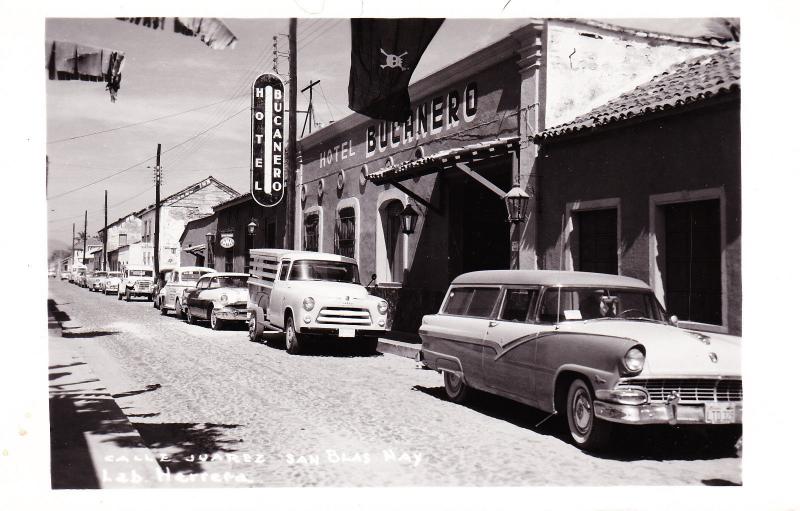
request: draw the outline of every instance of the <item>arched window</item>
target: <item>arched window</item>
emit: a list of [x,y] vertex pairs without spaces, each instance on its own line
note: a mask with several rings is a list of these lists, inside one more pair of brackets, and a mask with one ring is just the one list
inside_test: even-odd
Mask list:
[[355,258],[355,244],[356,220],[355,209],[352,207],[345,207],[338,211],[337,219],[335,229],[334,253],[348,257]]
[[384,209],[384,214],[380,216],[384,227],[383,231],[385,240],[387,261],[389,268],[389,274],[392,282],[402,282],[404,269],[403,252],[403,245],[400,214],[403,209],[403,205],[401,201],[392,199]]
[[316,213],[312,213],[305,216],[304,225],[304,245],[303,243],[304,250],[311,251],[319,251],[319,215]]

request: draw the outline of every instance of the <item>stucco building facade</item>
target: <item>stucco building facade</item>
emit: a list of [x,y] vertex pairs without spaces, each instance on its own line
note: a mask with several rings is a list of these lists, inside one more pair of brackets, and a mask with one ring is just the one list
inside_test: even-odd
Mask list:
[[[412,84],[409,90],[413,113],[405,123],[381,122],[355,113],[300,140],[302,163],[296,187],[295,247],[353,256],[359,263],[363,283],[377,275],[374,293],[386,297],[391,305],[390,321],[394,330],[416,332],[422,315],[436,311],[449,282],[458,274],[474,270],[504,268],[548,268],[551,263],[544,248],[537,245],[546,206],[547,184],[541,180],[539,151],[533,136],[604,103],[679,62],[719,50],[719,45],[699,40],[636,32],[597,23],[568,20],[549,20],[530,23],[489,46]],[[509,225],[502,195],[517,184],[531,196],[528,219],[515,227]],[[399,214],[409,204],[420,217],[413,233],[402,233]],[[588,191],[593,185],[590,181],[582,184]]]

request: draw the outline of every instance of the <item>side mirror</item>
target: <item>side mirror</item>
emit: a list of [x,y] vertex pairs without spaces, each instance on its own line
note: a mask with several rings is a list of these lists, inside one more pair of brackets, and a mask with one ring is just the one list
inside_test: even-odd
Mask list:
[[669,323],[674,326],[678,326],[678,317],[675,315],[673,315],[669,317]]
[[367,287],[368,287],[374,283],[375,283],[377,276],[374,272],[371,276],[371,280],[364,286]]

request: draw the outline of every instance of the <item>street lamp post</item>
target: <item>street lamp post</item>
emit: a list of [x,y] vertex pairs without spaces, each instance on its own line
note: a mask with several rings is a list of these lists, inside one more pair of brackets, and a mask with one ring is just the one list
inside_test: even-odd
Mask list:
[[207,265],[210,269],[214,267],[213,255],[213,250],[214,234],[210,232],[206,234],[207,248]]
[[251,219],[250,223],[247,224],[247,248],[245,256],[246,257],[245,264],[245,271],[249,274],[250,264],[250,250],[253,248],[255,235],[258,225],[255,219]]
[[509,223],[512,224],[512,231],[511,250],[513,258],[515,262],[515,269],[519,269],[519,250],[521,225],[519,225],[526,217],[527,208],[530,197],[517,183],[503,198],[507,209]]

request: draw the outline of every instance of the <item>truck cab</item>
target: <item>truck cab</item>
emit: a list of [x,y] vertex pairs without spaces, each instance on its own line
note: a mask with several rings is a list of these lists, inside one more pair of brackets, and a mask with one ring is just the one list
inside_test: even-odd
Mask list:
[[360,282],[358,266],[354,259],[339,255],[317,252],[275,249],[252,249],[250,253],[250,277],[248,281],[249,303],[248,302],[250,340],[257,341],[265,330],[278,330],[286,333],[286,348],[289,353],[299,353],[310,337],[325,337],[344,343],[357,343],[366,350],[374,351],[378,336],[387,330],[388,302],[370,294]]
[[154,283],[154,271],[152,267],[140,265],[129,265],[123,269],[121,280],[118,289],[117,294],[118,300],[122,300],[124,296],[126,301],[130,301],[132,297],[143,296],[149,300],[152,299],[152,290]]

